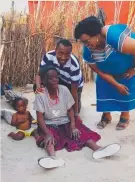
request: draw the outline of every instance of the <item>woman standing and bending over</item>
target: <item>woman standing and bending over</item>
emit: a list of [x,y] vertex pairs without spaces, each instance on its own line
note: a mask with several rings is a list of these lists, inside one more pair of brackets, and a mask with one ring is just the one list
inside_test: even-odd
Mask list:
[[117,24],[106,26],[102,26],[97,17],[91,16],[79,22],[75,29],[75,38],[80,40],[84,45],[83,58],[89,65],[92,70],[97,73],[96,87],[97,97],[97,111],[103,113],[101,120],[98,124],[98,128],[104,128],[107,124],[111,122],[112,118],[110,112],[117,111],[121,112],[120,118],[118,123],[116,127],[117,130],[121,130],[125,129],[128,125],[130,120],[130,116],[129,111],[135,109],[135,33],[131,31],[131,30],[127,25],[121,24]]

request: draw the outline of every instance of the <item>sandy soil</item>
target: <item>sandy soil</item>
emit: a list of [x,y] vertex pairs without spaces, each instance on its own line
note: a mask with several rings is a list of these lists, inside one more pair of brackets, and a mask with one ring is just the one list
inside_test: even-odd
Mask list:
[[[113,120],[111,124],[107,128],[103,130],[99,130],[96,128],[96,124],[100,119],[101,113],[96,113],[96,107],[90,105],[95,103],[95,84],[86,84],[83,92],[82,99],[82,107],[81,116],[87,126],[101,134],[102,138],[98,144],[105,145],[114,142],[120,143],[122,147],[120,152],[115,156],[109,159],[105,159],[97,161],[92,159],[92,151],[86,148],[80,151],[70,153],[64,150],[57,152],[57,156],[62,158],[66,161],[66,165],[64,167],[51,170],[45,170],[39,167],[37,163],[38,158],[47,155],[44,150],[36,147],[34,139],[32,137],[26,138],[22,141],[18,142],[11,139],[7,137],[8,133],[14,129],[2,120],[1,124],[2,142],[1,150],[2,154],[2,163],[1,167],[2,171],[2,182],[38,182],[36,181],[44,182],[42,181],[50,182],[59,181],[70,182],[74,181],[81,182],[129,182],[135,182],[135,111],[131,111],[131,122],[128,128],[124,131],[116,131],[115,127],[119,119],[119,113],[113,113]],[[29,110],[32,110],[32,103],[34,99],[34,93],[28,93],[24,94],[29,100]],[[2,98],[2,108],[9,108],[9,107]]]

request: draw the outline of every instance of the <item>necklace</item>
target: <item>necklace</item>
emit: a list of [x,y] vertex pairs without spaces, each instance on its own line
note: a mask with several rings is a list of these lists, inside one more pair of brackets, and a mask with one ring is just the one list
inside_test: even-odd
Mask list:
[[48,98],[49,101],[51,106],[56,105],[59,103],[59,95],[58,90],[57,88],[57,93],[55,94],[57,94],[55,99],[54,100],[50,98],[50,95],[47,88],[46,89],[46,90]]

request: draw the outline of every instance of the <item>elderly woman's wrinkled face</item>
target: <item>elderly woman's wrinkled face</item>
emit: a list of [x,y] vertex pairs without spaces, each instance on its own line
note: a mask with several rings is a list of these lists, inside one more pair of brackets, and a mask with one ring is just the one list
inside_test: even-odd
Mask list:
[[56,89],[58,86],[59,80],[59,76],[57,72],[58,71],[53,70],[49,70],[46,76],[46,83],[48,87]]
[[90,36],[86,34],[82,34],[80,38],[80,41],[86,46],[91,49],[96,49],[99,41],[98,36]]

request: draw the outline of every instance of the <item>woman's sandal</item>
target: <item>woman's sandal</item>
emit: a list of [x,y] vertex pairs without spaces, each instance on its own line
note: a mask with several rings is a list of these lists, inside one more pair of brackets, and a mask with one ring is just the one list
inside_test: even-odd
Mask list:
[[44,148],[44,139],[41,135],[36,141],[36,145],[41,148]]
[[101,119],[101,120],[97,125],[98,128],[101,129],[105,128],[107,125],[107,124],[111,123],[111,119],[109,119],[105,116],[103,115]]
[[58,159],[55,157],[56,158],[52,157],[42,157],[38,159],[38,163],[40,167],[47,169],[50,169],[64,166],[65,162],[63,159]]
[[119,144],[115,143],[113,144],[111,144],[105,147],[99,149],[94,152],[93,153],[93,158],[96,159],[100,159],[112,156],[114,155],[120,150],[121,146]]
[[129,119],[121,118],[120,118],[119,122],[116,127],[116,130],[123,130],[127,128],[129,124],[130,120]]

